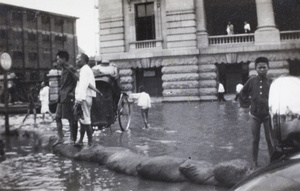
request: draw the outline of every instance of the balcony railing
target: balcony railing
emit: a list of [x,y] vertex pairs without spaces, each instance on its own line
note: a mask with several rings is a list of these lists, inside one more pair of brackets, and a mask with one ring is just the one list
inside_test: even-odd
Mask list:
[[293,41],[299,39],[300,39],[300,30],[295,30],[293,31],[281,31],[280,34],[280,40],[283,41]]
[[143,49],[156,48],[160,48],[161,50],[162,46],[162,40],[147,40],[143,41],[139,41],[131,42],[130,45],[130,50],[139,49]]
[[242,34],[228,35],[210,36],[208,37],[209,43],[209,45],[214,45],[231,44],[237,44],[244,43],[242,44],[249,43],[254,43],[254,33],[249,33],[247,34]]

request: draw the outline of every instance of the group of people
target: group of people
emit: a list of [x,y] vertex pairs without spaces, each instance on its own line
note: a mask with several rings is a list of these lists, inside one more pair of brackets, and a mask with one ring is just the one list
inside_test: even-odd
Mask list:
[[[77,55],[76,60],[76,66],[79,71],[79,75],[71,64],[68,63],[69,57],[68,53],[65,51],[61,51],[57,53],[57,64],[62,69],[61,80],[58,102],[56,112],[56,118],[58,134],[58,140],[55,144],[63,143],[62,118],[68,118],[71,135],[70,139],[71,139],[72,144],[82,146],[85,133],[87,133],[88,143],[89,147],[93,144],[92,135],[93,130],[91,124],[91,110],[93,99],[97,93],[102,94],[96,88],[94,73],[100,73],[108,75],[116,79],[118,78],[118,72],[115,66],[110,65],[108,61],[103,60],[101,64],[97,65],[92,68],[88,65],[89,59],[87,55],[83,53]],[[148,124],[148,110],[150,106],[150,97],[143,89],[143,94],[137,94],[137,99],[139,99],[138,105],[141,106],[142,114],[145,124]],[[77,120],[73,112],[78,106],[81,108],[82,112],[81,116]],[[78,120],[80,125],[80,137],[78,142],[76,142],[78,128]],[[145,98],[144,94],[149,96]],[[145,99],[148,101],[139,101]]]
[[[101,73],[107,75],[109,75],[115,79],[118,79],[118,71],[116,67],[112,65],[111,66],[107,60],[103,60],[101,64],[97,65],[92,68],[89,65],[89,58],[85,53],[81,53],[76,56],[76,67],[68,63],[69,59],[69,55],[67,51],[59,51],[56,56],[57,62],[57,66],[61,69],[60,88],[58,94],[57,106],[55,116],[57,127],[58,140],[52,145],[54,146],[63,142],[63,128],[62,119],[67,119],[69,123],[70,135],[70,143],[77,146],[82,146],[85,133],[87,134],[88,142],[89,147],[93,144],[93,130],[91,124],[91,109],[93,101],[97,94],[102,94],[96,87],[94,73]],[[148,124],[148,108],[152,106],[147,102],[147,107],[145,107],[143,102],[142,115],[145,120],[145,125]],[[42,95],[49,95],[49,87],[48,88],[41,88],[40,100],[50,100]],[[43,105],[47,106],[50,102],[42,103],[41,113],[45,113],[49,111],[49,106],[43,109]],[[80,137],[77,142],[78,122],[80,125]],[[135,94],[136,98],[143,97],[139,94]],[[150,97],[146,97],[148,98],[150,103]],[[144,92],[144,94],[148,94]],[[25,118],[26,120],[27,114]]]
[[[58,97],[55,117],[53,117],[49,109],[49,86],[44,82],[42,82],[39,94],[37,88],[32,88],[28,96],[28,101],[29,101],[27,114],[23,120],[23,124],[32,111],[34,115],[34,124],[36,124],[37,107],[41,106],[41,114],[43,114],[43,121],[45,117],[45,114],[49,114],[54,121],[56,119],[58,140],[52,146],[63,143],[63,128],[62,119],[67,119],[69,123],[70,135],[70,142],[76,146],[82,146],[85,133],[87,134],[88,142],[89,147],[93,144],[93,137],[92,139],[93,130],[91,124],[91,109],[93,101],[97,93],[101,95],[103,94],[96,88],[95,79],[95,75],[99,74],[108,75],[117,80],[119,76],[116,66],[109,64],[108,60],[103,60],[101,64],[97,65],[92,68],[89,65],[89,58],[86,54],[81,53],[76,56],[76,67],[68,63],[69,59],[69,55],[67,51],[59,51],[56,56],[57,62],[57,67],[61,69],[60,88],[58,92]],[[141,107],[141,112],[145,128],[149,128],[148,117],[148,111],[151,106],[151,102],[149,94],[145,92],[144,86],[139,86],[139,93],[134,93],[130,94],[130,98],[137,100],[137,104]],[[80,137],[77,143],[78,121],[80,124]]]
[[[55,117],[57,125],[58,139],[54,145],[58,144],[63,142],[62,118],[68,119],[69,125],[71,142],[76,145],[83,145],[84,134],[87,133],[88,145],[93,145],[92,135],[91,114],[92,99],[99,93],[95,87],[95,79],[93,70],[88,64],[89,60],[88,56],[83,53],[77,55],[76,60],[76,68],[72,65],[68,63],[69,59],[69,54],[65,51],[59,51],[57,54],[57,64],[62,70],[58,100]],[[268,104],[269,90],[272,80],[267,77],[267,73],[269,66],[269,62],[267,58],[263,57],[258,57],[255,61],[255,68],[258,75],[250,78],[244,85],[238,83],[237,90],[237,95],[235,99],[240,101],[240,106],[244,108],[251,106],[250,112],[251,116],[250,123],[253,140],[252,141],[252,149],[253,165],[257,167],[258,165],[257,161],[258,155],[261,125],[263,124],[270,157],[273,151],[270,134],[270,121]],[[149,128],[148,119],[148,112],[151,105],[150,96],[145,91],[143,85],[139,89],[140,93],[130,94],[130,97],[138,100],[138,104],[141,108],[141,112],[145,128]],[[46,113],[51,114],[49,110],[49,87],[43,82],[39,97],[42,104],[41,111],[43,118]],[[29,99],[29,105],[28,112],[23,121],[24,122],[29,113],[29,110],[33,110],[36,115],[35,104],[37,95],[37,90],[32,89]],[[218,91],[218,101],[225,101],[224,96],[225,91],[223,85],[219,82]],[[107,68],[106,72],[114,77],[118,77],[118,72],[112,66],[112,70]],[[74,110],[79,107],[82,112],[78,119],[74,115]],[[80,138],[77,143],[78,120],[80,122]],[[101,68],[101,66],[95,66],[96,70]],[[36,124],[36,116],[34,118]]]
[[[233,35],[234,33],[234,25],[230,22],[228,22],[226,29],[227,35]],[[251,28],[249,23],[246,21],[244,21],[244,29],[245,33],[249,33],[251,32]]]

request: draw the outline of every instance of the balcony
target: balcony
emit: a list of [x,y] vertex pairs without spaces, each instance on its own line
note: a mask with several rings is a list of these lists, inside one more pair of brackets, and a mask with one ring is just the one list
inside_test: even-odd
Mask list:
[[254,44],[254,33],[246,33],[248,34],[243,34],[227,35],[209,36],[208,39],[209,45],[218,45],[227,44],[225,45],[232,44],[241,44],[250,43]]
[[299,40],[300,38],[300,30],[297,30],[293,31],[281,31],[280,34],[280,38],[281,42],[294,42],[295,40]]
[[[248,34],[242,34],[226,35],[210,36],[208,37],[209,45],[221,45],[237,44],[243,44],[250,43],[254,44],[255,40],[254,33],[250,33]],[[280,34],[280,40],[282,43],[286,43],[295,42],[295,40],[300,40],[300,30],[296,30],[292,31],[281,31]]]
[[130,50],[149,49],[154,49],[152,48],[158,49],[162,49],[162,40],[145,40],[143,41],[139,41],[131,42],[130,45]]

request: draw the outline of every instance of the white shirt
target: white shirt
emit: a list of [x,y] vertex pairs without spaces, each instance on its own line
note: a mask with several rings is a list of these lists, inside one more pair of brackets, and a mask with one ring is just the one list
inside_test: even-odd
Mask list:
[[110,64],[108,65],[103,65],[99,64],[101,65],[97,65],[92,68],[93,70],[97,70],[101,73],[103,74],[110,75],[115,78],[119,77],[118,76],[118,72],[117,67],[114,67],[116,66]]
[[96,92],[88,87],[89,85],[90,84],[96,88],[94,75],[92,69],[86,64],[80,69],[79,78],[79,79],[76,86],[75,93],[75,99],[79,101],[86,100],[87,96],[92,97],[96,97]]
[[46,86],[44,87],[40,90],[39,97],[40,101],[43,102],[43,101],[48,102],[49,100],[49,88],[50,87]]
[[141,107],[142,107],[142,109],[152,108],[151,107],[151,100],[149,94],[145,92],[140,92],[142,93],[136,93],[130,94],[130,97],[134,97],[132,98],[137,99],[137,105]]
[[218,89],[218,93],[224,93],[225,91],[224,87],[222,83],[219,83]]
[[236,87],[236,92],[239,93],[240,93],[240,92],[243,87],[243,85],[242,84],[238,84]]
[[249,22],[248,24],[247,22],[244,26],[244,30],[246,30],[251,31],[250,26]]

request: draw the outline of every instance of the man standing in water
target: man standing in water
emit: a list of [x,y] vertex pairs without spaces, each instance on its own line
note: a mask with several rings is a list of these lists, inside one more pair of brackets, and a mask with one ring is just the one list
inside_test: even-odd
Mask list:
[[258,166],[258,162],[257,162],[259,146],[260,136],[260,128],[262,123],[264,125],[264,129],[266,141],[268,146],[269,156],[271,157],[273,150],[270,137],[270,121],[268,103],[269,94],[269,90],[272,80],[267,77],[267,73],[269,66],[269,62],[267,58],[263,57],[258,57],[255,61],[255,68],[258,75],[249,79],[241,90],[239,100],[240,98],[240,103],[241,107],[249,107],[249,96],[250,98],[250,103],[251,107],[250,112],[251,117],[250,118],[250,122],[253,140],[252,141],[252,148],[253,166],[256,167]]
[[77,121],[74,120],[73,111],[72,111],[74,103],[74,93],[76,85],[78,78],[78,76],[76,76],[76,69],[70,64],[68,64],[69,56],[68,52],[66,51],[59,51],[57,54],[57,63],[58,67],[62,69],[61,77],[60,82],[60,88],[58,94],[58,100],[55,119],[56,119],[58,135],[58,140],[52,145],[54,146],[63,142],[62,118],[64,118],[68,120],[69,121],[70,133],[71,134],[70,138],[73,143],[74,144],[76,140],[78,127]]
[[92,147],[92,135],[91,118],[91,114],[92,98],[96,96],[96,92],[93,90],[89,88],[89,84],[96,88],[94,75],[92,69],[88,66],[89,59],[87,55],[83,53],[77,55],[76,60],[76,65],[79,70],[80,68],[79,78],[75,91],[75,107],[80,104],[83,112],[83,116],[79,120],[81,128],[80,129],[80,138],[77,144],[78,145],[82,145],[85,132],[86,130],[88,139],[88,145]]

